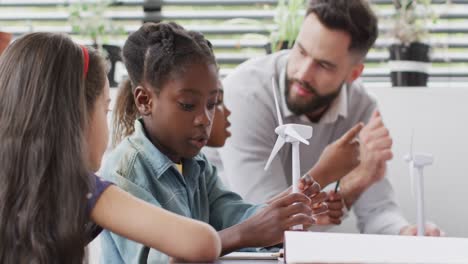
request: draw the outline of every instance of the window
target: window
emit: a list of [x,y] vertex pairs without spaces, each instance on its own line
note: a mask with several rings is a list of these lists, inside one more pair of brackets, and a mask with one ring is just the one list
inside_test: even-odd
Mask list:
[[[256,1],[242,0],[127,0],[115,2],[106,10],[105,14],[115,26],[123,29],[120,33],[108,36],[104,39],[107,43],[122,46],[127,34],[135,30],[145,21],[173,20],[179,22],[186,28],[202,31],[212,42],[224,76],[238,64],[250,58],[265,54],[264,46],[268,41],[269,30],[273,27],[272,22],[276,0],[260,0]],[[430,82],[468,82],[468,0],[447,0],[451,4],[446,4],[446,0],[432,0],[440,17],[436,25],[430,26],[433,64],[430,74]],[[42,0],[1,0],[0,5],[0,31],[12,32],[15,36],[34,31],[46,31],[70,33],[80,43],[90,43],[90,38],[74,34],[68,22],[68,4],[78,1]],[[393,12],[392,0],[371,0],[373,6],[380,18],[380,35],[373,49],[369,52],[363,77],[366,82],[389,82],[389,71],[386,63],[388,56],[387,46],[392,42],[387,33],[389,26],[388,19],[383,19]]]

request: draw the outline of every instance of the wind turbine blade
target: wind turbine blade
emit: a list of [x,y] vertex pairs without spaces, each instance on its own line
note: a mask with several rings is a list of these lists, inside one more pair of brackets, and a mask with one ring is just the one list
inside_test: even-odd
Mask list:
[[293,127],[289,126],[285,129],[285,134],[307,145],[309,145],[309,142],[300,135]]
[[265,170],[267,170],[269,167],[274,158],[281,148],[284,145],[285,141],[282,137],[279,136],[276,141],[272,151],[264,169]]
[[272,77],[272,86],[273,92],[275,103],[277,115],[279,126],[283,125],[283,123],[280,111],[279,104],[276,92],[277,87],[276,84],[275,79],[276,78]]

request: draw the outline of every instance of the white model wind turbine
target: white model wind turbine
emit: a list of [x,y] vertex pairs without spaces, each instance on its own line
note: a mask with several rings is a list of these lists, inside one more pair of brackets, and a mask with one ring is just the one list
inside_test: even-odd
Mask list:
[[[276,83],[274,77],[272,79],[272,86],[275,103],[279,126],[275,128],[275,132],[278,136],[275,144],[265,167],[265,171],[268,169],[272,161],[281,148],[285,143],[292,143],[292,189],[293,193],[299,192],[298,187],[300,179],[300,159],[299,146],[300,142],[309,145],[308,139],[312,138],[312,132],[313,130],[311,126],[302,125],[298,124],[283,124],[279,106],[278,99],[276,93]],[[302,229],[302,225],[298,225],[293,227],[294,230]]]
[[404,159],[409,163],[409,169],[413,190],[414,195],[415,193],[417,204],[417,236],[425,236],[425,220],[424,197],[424,184],[423,171],[424,167],[432,164],[434,160],[432,154],[421,153],[417,153],[413,154],[413,143],[414,131],[412,134],[410,146],[410,154],[405,155]]

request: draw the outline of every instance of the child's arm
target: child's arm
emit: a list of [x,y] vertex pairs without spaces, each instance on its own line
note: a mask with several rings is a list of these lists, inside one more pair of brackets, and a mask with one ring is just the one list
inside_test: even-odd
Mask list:
[[129,194],[115,186],[109,186],[102,194],[91,212],[91,217],[94,222],[102,227],[120,235],[160,251],[168,255],[182,260],[189,261],[203,262],[215,260],[220,254],[221,248],[220,239],[213,228],[205,223],[193,220],[170,212],[152,205]]
[[337,140],[326,147],[323,151],[318,161],[307,173],[311,180],[318,182],[323,187],[340,179],[356,168],[359,164],[359,143],[355,140],[359,133],[363,129],[363,124],[359,123],[349,130]]

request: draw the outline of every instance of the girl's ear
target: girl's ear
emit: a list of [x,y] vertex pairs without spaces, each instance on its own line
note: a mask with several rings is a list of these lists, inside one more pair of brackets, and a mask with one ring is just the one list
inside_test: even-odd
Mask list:
[[151,114],[152,104],[153,103],[151,91],[142,86],[137,86],[134,91],[134,97],[135,103],[139,112],[141,116],[147,116]]

